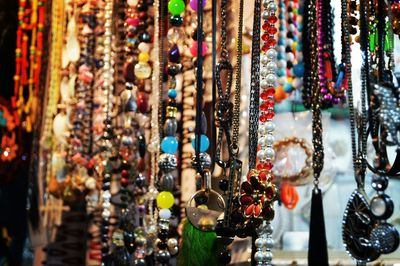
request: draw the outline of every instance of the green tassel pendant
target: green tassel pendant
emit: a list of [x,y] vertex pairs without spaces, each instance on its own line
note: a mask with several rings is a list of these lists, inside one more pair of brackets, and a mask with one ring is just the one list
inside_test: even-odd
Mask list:
[[217,242],[217,236],[215,231],[208,232],[202,231],[196,228],[186,219],[183,224],[182,237],[182,241],[178,258],[178,266],[203,266],[207,265],[211,266],[217,266],[222,264],[218,260],[218,256],[220,248]]

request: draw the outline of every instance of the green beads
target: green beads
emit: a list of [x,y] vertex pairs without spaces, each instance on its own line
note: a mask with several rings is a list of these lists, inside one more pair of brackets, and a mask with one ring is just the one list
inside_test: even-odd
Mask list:
[[184,12],[185,8],[185,4],[183,0],[170,0],[168,4],[168,8],[169,12],[173,15],[178,15]]

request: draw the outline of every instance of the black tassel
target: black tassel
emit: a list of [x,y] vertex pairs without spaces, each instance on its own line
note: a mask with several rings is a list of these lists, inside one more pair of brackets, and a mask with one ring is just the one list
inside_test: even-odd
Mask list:
[[320,189],[314,189],[312,196],[311,210],[310,223],[309,244],[308,257],[308,266],[328,266],[328,256],[326,236],[325,227],[323,207],[322,194]]

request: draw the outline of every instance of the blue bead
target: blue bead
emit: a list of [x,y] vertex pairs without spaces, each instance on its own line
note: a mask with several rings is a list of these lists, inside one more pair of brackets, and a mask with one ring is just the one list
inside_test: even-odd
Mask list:
[[302,51],[302,43],[299,42],[297,46],[297,51]]
[[168,97],[172,98],[176,98],[177,94],[177,93],[176,89],[169,89],[168,92]]
[[287,93],[291,93],[293,90],[293,86],[290,84],[285,84],[284,89],[285,92]]
[[[208,150],[210,143],[208,137],[205,135],[201,135],[200,138],[200,152],[206,152]],[[195,138],[193,139],[192,140],[192,146],[196,151],[196,138]]]
[[285,76],[285,70],[281,68],[277,70],[277,76],[280,77]]
[[304,74],[304,65],[300,63],[295,65],[294,64],[293,71],[293,72],[296,77],[302,77]]
[[286,57],[282,54],[284,53],[278,53],[277,58],[279,60],[281,60],[285,58]]
[[278,45],[285,45],[285,40],[283,39],[279,39],[278,41]]
[[172,136],[167,136],[166,138],[165,136],[161,143],[161,150],[165,153],[173,154],[177,151],[178,147],[178,142],[176,138]]

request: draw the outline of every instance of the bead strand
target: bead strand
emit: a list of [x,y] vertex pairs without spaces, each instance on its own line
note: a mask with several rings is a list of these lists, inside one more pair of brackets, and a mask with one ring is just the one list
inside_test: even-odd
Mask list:
[[264,43],[262,47],[261,64],[260,72],[261,80],[260,85],[261,89],[260,98],[259,134],[258,139],[259,149],[257,156],[259,161],[256,167],[260,170],[259,177],[260,181],[265,183],[267,189],[265,196],[262,216],[267,220],[259,228],[258,237],[255,241],[257,250],[254,256],[257,265],[271,265],[272,257],[271,249],[273,245],[272,232],[272,227],[269,222],[273,217],[273,203],[276,197],[276,191],[275,187],[272,183],[272,170],[275,153],[273,146],[275,140],[273,135],[275,126],[272,121],[275,115],[274,110],[274,95],[277,84],[277,56],[275,35],[277,31],[275,24],[277,21],[276,12],[278,7],[274,1],[263,1],[264,10],[262,16],[264,22],[262,27],[264,31],[262,37]]
[[161,173],[160,188],[161,192],[157,195],[157,205],[159,209],[159,230],[157,244],[158,249],[155,253],[156,258],[159,263],[168,263],[171,257],[178,253],[178,241],[174,238],[169,238],[169,222],[172,215],[170,209],[174,204],[174,195],[172,194],[175,184],[173,173],[177,166],[177,160],[176,153],[178,150],[178,141],[176,135],[178,128],[177,114],[178,110],[176,106],[177,88],[177,82],[176,77],[181,71],[182,66],[180,63],[180,53],[178,43],[182,41],[181,37],[179,33],[183,31],[180,27],[183,23],[183,18],[181,15],[185,9],[185,4],[183,0],[170,0],[168,3],[168,10],[171,15],[169,19],[171,27],[167,34],[170,45],[168,53],[168,58],[167,73],[169,77],[168,90],[168,103],[166,109],[166,118],[164,126],[164,133],[165,137],[162,139],[160,147],[163,154],[160,155],[158,163]]

